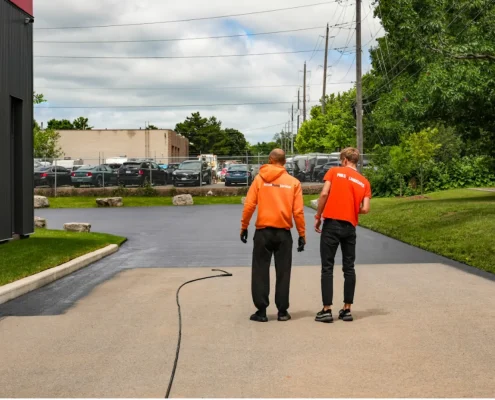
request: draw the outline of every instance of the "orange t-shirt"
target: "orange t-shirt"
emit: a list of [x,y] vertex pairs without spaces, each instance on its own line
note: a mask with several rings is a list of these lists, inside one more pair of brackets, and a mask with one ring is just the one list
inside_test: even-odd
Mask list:
[[334,167],[327,172],[324,178],[325,181],[329,181],[331,184],[330,192],[323,213],[323,218],[341,220],[350,222],[353,226],[357,226],[360,207],[365,197],[371,198],[371,189],[369,181],[357,171],[349,167]]

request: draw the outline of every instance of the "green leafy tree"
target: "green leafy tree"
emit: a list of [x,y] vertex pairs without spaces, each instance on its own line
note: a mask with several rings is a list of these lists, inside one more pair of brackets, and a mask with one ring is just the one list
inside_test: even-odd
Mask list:
[[77,117],[73,122],[74,129],[79,130],[91,130],[92,128],[88,123],[88,118],[82,117]]
[[394,146],[390,148],[390,166],[397,176],[398,176],[400,185],[400,195],[402,198],[403,192],[404,177],[411,173],[412,167],[411,156],[405,144],[400,146]]
[[377,143],[398,144],[400,136],[441,124],[451,128],[464,144],[462,153],[495,156],[495,90],[495,2],[488,0],[437,0],[376,0],[375,16],[380,17],[386,34],[378,40],[378,45],[370,51],[372,70],[363,79],[365,121],[370,127],[367,137],[371,146]]
[[43,94],[39,94],[35,92],[33,94],[33,104],[40,104],[46,102],[46,101]]
[[200,112],[193,113],[183,122],[176,124],[175,131],[186,137],[190,143],[190,151],[192,154],[211,153],[214,145],[216,141],[222,133],[221,121],[218,121],[214,116],[207,118],[201,117]]
[[60,157],[64,154],[58,146],[58,140],[60,136],[57,131],[50,128],[43,130],[42,131],[39,125],[36,121],[34,121],[33,132],[33,136],[34,158],[56,158]]
[[325,114],[321,114],[321,106],[316,106],[312,108],[310,113],[311,118],[303,123],[300,129],[296,142],[296,147],[298,151],[302,153],[309,152],[333,152],[351,145],[355,145],[356,141],[355,136],[355,120],[353,114],[353,104],[355,97],[355,90],[335,95],[327,96],[326,103]]
[[158,130],[159,128],[152,124],[150,124],[146,127],[150,130]]
[[199,112],[193,113],[183,122],[176,124],[175,131],[186,137],[190,143],[190,150],[191,154],[212,153],[219,155],[244,155],[249,149],[249,145],[245,138],[244,134],[238,130],[229,128],[223,129],[220,121],[213,116],[206,118],[202,117]]
[[271,142],[258,142],[257,144],[253,145],[250,146],[250,151],[251,155],[269,155],[270,152],[274,149],[278,147],[277,143],[273,141]]
[[70,120],[64,119],[60,120],[52,119],[48,121],[47,126],[48,129],[61,130],[71,130],[75,129],[73,124]]
[[424,172],[425,165],[432,160],[436,152],[442,146],[439,144],[434,142],[434,137],[437,133],[437,129],[432,129],[428,128],[416,133],[412,134],[405,142],[409,148],[412,162],[419,168],[420,178],[421,193],[423,196]]
[[212,153],[219,155],[245,155],[249,150],[249,145],[245,138],[244,134],[235,129],[227,128],[219,133],[215,142],[212,148]]

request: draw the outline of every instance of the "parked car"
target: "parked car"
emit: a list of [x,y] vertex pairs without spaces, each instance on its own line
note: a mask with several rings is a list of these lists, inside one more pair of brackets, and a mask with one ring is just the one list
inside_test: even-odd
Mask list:
[[208,166],[206,162],[192,160],[190,161],[185,161],[180,164],[177,170],[173,172],[174,180],[174,186],[176,187],[180,185],[191,185],[200,186],[202,183],[211,184],[212,180],[212,170]]
[[181,163],[169,163],[166,168],[165,171],[165,172],[167,175],[167,184],[173,184],[174,180],[174,177],[173,172],[177,170],[180,164]]
[[244,164],[232,164],[229,168],[225,176],[225,186],[230,186],[233,184],[242,184],[251,185],[253,180],[253,176],[248,165]]
[[72,183],[70,173],[71,175],[71,171],[63,167],[59,166],[51,166],[47,167],[41,167],[37,168],[34,172],[34,186],[46,186],[53,187],[57,186],[71,185]]
[[165,171],[158,166],[155,162],[147,161],[143,162],[137,161],[132,161],[128,162],[124,162],[117,172],[117,181],[118,185],[126,186],[129,185],[136,185],[143,186],[148,183],[166,185],[167,183],[167,175]]
[[332,160],[324,165],[318,172],[318,174],[316,180],[318,182],[322,182],[324,181],[324,177],[330,168],[341,166],[340,165],[340,161],[338,160]]
[[113,170],[113,169],[106,165],[101,165],[97,166],[84,166],[71,173],[71,177],[73,186],[77,188],[83,185],[88,185],[98,187],[111,186],[116,185],[117,181],[117,171]]

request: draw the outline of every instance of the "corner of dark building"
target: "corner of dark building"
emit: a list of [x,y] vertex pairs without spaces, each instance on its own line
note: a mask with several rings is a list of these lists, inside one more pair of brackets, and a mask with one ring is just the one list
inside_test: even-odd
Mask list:
[[33,24],[34,20],[32,15],[33,5],[33,0],[0,0],[0,161],[0,189],[0,241],[11,239],[16,235],[23,237],[28,236],[34,232],[33,159]]

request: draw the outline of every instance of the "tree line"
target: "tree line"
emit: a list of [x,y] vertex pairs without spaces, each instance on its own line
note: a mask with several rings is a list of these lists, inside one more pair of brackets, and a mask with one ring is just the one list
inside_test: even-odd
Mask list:
[[[434,2],[427,0],[376,0],[374,15],[381,19],[385,34],[370,51],[372,70],[363,76],[363,116],[365,153],[372,154],[373,167],[366,170],[376,195],[399,195],[457,187],[488,185],[495,181],[495,3],[490,0],[439,0]],[[311,108],[311,118],[302,124],[296,142],[298,152],[332,152],[344,147],[356,145],[355,120],[355,88],[346,92],[327,96],[324,100],[326,107],[323,115],[321,105]]]

